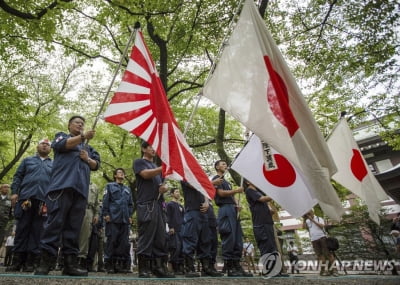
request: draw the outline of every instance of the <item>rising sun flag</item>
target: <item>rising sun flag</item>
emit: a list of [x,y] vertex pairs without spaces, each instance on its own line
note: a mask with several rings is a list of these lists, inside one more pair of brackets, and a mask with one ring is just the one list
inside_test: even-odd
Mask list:
[[330,182],[330,178],[336,171],[336,167],[325,141],[306,102],[289,69],[258,11],[253,0],[246,0],[238,21],[227,43],[225,43],[223,51],[215,69],[203,89],[204,96],[210,99],[231,115],[259,137],[263,141],[267,143],[284,156],[300,170],[311,190],[326,214],[335,220],[339,220],[344,210],[337,195]]
[[135,43],[131,53],[127,68],[123,75],[122,80],[109,105],[104,114],[105,121],[119,126],[124,129],[148,142],[155,150],[162,162],[163,174],[164,178],[169,178],[186,181],[190,184],[197,190],[206,196],[212,199],[215,195],[215,189],[207,176],[195,158],[182,133],[179,128],[168,102],[166,94],[156,69],[150,53],[146,45],[141,31],[137,30],[135,39]]

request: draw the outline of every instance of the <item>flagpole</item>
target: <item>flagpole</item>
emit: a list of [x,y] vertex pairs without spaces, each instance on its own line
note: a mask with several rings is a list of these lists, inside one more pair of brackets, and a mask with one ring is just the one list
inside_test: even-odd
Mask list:
[[118,66],[115,70],[113,77],[104,97],[98,113],[93,124],[92,129],[93,130],[94,130],[100,117],[102,111],[108,98],[110,92],[117,75],[121,67],[122,63],[122,61],[126,55],[131,43],[134,39],[137,30],[140,29],[140,23],[136,22],[133,30],[132,31],[128,41],[122,54],[121,55]]
[[186,122],[185,127],[183,134],[183,137],[186,137],[186,134],[189,128],[189,127],[191,124],[192,123],[195,112],[197,109],[199,105],[201,98],[201,93],[199,93],[195,96],[198,96],[198,98],[195,106],[192,111],[188,121]]
[[[246,128],[245,133],[245,142],[244,146],[249,142],[250,132],[248,128]],[[237,220],[241,219],[240,218],[240,201],[241,193],[239,193],[238,196],[238,202],[237,206],[238,206]],[[243,187],[244,189],[243,183],[244,185],[244,177],[241,175],[240,187]],[[241,151],[239,153],[243,150],[244,147],[243,147]],[[238,156],[237,154],[236,158]],[[232,165],[233,161],[231,164]]]
[[[199,103],[203,94],[202,89],[198,94],[198,99],[194,108],[185,126],[184,132],[183,133],[184,138],[192,122],[195,113],[199,105]],[[244,0],[241,0],[235,10],[234,15],[228,27],[228,30],[231,31],[233,30],[234,19],[235,19],[238,14],[239,16],[240,10],[243,5]],[[226,34],[219,48],[217,55],[217,59],[220,57],[225,46],[228,36]],[[219,60],[213,60],[212,63],[211,67],[204,84],[205,85],[214,71],[216,66],[216,62]]]

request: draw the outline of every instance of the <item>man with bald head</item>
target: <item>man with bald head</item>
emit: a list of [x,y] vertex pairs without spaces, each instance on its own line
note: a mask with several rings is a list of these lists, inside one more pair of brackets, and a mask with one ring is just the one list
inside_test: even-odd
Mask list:
[[7,226],[11,217],[11,201],[9,195],[9,191],[10,187],[9,184],[0,184],[0,248],[4,240],[6,231],[7,230]]
[[11,199],[14,206],[15,204],[14,216],[17,221],[14,243],[13,254],[13,261],[11,266],[7,267],[6,271],[20,271],[22,267],[24,272],[32,272],[38,264],[40,256],[40,237],[43,227],[45,217],[43,211],[45,197],[44,193],[49,185],[52,166],[52,161],[48,154],[51,152],[51,145],[49,139],[43,139],[38,142],[36,149],[37,151],[35,155],[23,159],[14,175],[11,187],[12,193]]

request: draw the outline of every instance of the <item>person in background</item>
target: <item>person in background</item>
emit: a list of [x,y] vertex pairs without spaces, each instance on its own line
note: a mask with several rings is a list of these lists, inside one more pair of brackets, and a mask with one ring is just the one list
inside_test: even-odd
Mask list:
[[139,278],[150,278],[153,272],[158,278],[173,278],[176,277],[167,270],[168,252],[166,241],[166,221],[163,204],[165,203],[163,194],[167,192],[168,188],[161,175],[162,171],[162,166],[158,167],[153,161],[156,155],[155,150],[147,142],[143,142],[141,146],[141,150],[143,154],[142,158],[135,160],[133,166],[134,172],[136,176],[137,194],[137,212],[138,234],[138,256]]
[[[315,215],[313,210],[311,210],[303,216],[304,221],[303,223],[303,227],[308,229],[311,241],[315,254],[316,254],[321,266],[320,273],[321,276],[338,276],[336,268],[330,270],[330,267],[334,264],[335,260],[334,256],[328,249],[326,241],[326,235],[324,230],[325,224],[324,219]],[[326,263],[328,260],[328,269]]]
[[87,257],[88,271],[95,271],[95,266],[97,266],[97,272],[105,272],[104,263],[104,223],[102,213],[102,201],[101,199],[96,203],[98,204],[97,211],[99,219],[97,223],[92,226],[92,232],[90,238],[88,253]]
[[103,197],[103,216],[105,223],[105,233],[107,237],[107,251],[110,261],[107,271],[109,273],[129,273],[131,264],[130,253],[130,244],[129,240],[130,226],[132,222],[133,204],[131,190],[129,187],[123,184],[125,177],[125,171],[121,168],[114,169],[114,178],[115,182],[108,183],[105,189],[105,193]]
[[208,225],[210,233],[210,241],[211,245],[210,252],[210,263],[209,267],[212,272],[212,276],[215,277],[219,277],[223,275],[223,274],[217,271],[216,266],[217,261],[216,259],[218,251],[218,236],[217,225],[217,221],[212,202],[211,200],[208,201],[209,205],[209,206],[207,210],[208,221]]
[[99,190],[96,184],[90,183],[89,187],[88,196],[88,202],[79,237],[79,252],[78,256],[80,265],[83,269],[88,270],[88,272],[93,271],[93,260],[88,260],[88,256],[89,246],[91,235],[99,220],[98,212],[98,195]]
[[2,247],[8,227],[9,221],[11,220],[12,216],[12,203],[9,194],[10,185],[8,184],[0,184],[0,248]]
[[54,156],[53,166],[51,174],[50,184],[45,193],[48,217],[41,237],[41,256],[40,265],[35,271],[35,275],[48,275],[51,267],[54,263],[60,247],[64,256],[64,261],[62,274],[74,276],[87,276],[87,270],[79,268],[77,257],[79,252],[79,236],[83,219],[86,211],[89,185],[90,179],[90,172],[99,169],[100,163],[100,156],[96,150],[86,143],[89,140],[93,139],[95,135],[95,130],[90,130],[84,133],[85,119],[81,116],[72,116],[68,122],[68,129],[69,133],[59,132],[55,135],[52,145]]
[[171,265],[175,275],[184,275],[184,259],[182,253],[182,241],[181,230],[183,221],[184,213],[184,209],[180,201],[180,192],[178,188],[171,188],[170,193],[172,200],[166,204],[167,223],[169,228],[168,237],[169,256]]
[[6,266],[7,267],[11,265],[13,256],[13,252],[12,252],[14,245],[15,232],[11,232],[13,233],[11,235],[7,237],[5,244],[5,249],[4,266]]
[[298,249],[296,245],[295,245],[293,241],[290,241],[289,244],[288,248],[287,246],[287,251],[288,253],[291,266],[291,273],[294,274],[295,269],[298,274],[299,272],[299,271],[297,267],[298,257]]
[[257,270],[255,266],[254,255],[255,257],[255,250],[254,245],[253,245],[248,237],[246,237],[245,242],[243,245],[243,256],[245,257],[245,261],[248,267],[248,271],[251,272],[252,269],[254,273],[257,274]]

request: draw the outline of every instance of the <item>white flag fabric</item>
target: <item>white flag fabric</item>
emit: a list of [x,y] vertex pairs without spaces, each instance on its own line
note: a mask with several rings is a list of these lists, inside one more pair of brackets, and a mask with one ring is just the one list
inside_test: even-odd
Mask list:
[[281,54],[270,34],[253,1],[246,0],[239,19],[230,38],[223,51],[216,67],[203,89],[203,94],[230,114],[254,133],[262,140],[268,143],[300,169],[316,198],[334,210],[325,213],[337,221],[344,211],[337,195],[330,182],[331,175],[336,172],[336,167],[323,137],[313,117],[309,108]]
[[352,192],[362,199],[366,204],[368,208],[370,218],[379,225],[380,222],[378,212],[380,211],[381,207],[380,201],[386,200],[388,199],[387,195],[369,168],[353,136],[352,132],[347,123],[346,119],[342,118],[337,125],[328,139],[327,143],[334,158],[336,164],[338,168],[338,172],[331,177]]
[[232,168],[279,204],[295,218],[300,217],[306,213],[317,204],[317,200],[312,195],[306,184],[300,171],[282,155],[272,148],[272,154],[276,165],[276,169],[272,170],[267,169],[264,162],[263,155],[262,144],[260,140],[256,135],[252,135],[249,141],[231,165]]

